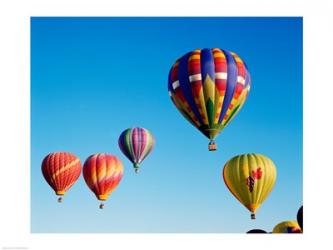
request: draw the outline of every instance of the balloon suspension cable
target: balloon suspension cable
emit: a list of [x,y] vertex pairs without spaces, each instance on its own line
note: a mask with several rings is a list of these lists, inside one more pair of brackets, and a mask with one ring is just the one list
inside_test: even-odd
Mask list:
[[216,151],[217,150],[217,146],[214,140],[212,139],[211,139],[208,145],[209,152],[210,151]]
[[101,203],[99,206],[100,209],[103,209],[105,205],[103,204],[105,203]]
[[255,214],[253,212],[251,215],[251,219],[254,220],[256,219]]
[[57,201],[59,202],[57,203],[62,203],[63,200],[62,197],[59,197]]

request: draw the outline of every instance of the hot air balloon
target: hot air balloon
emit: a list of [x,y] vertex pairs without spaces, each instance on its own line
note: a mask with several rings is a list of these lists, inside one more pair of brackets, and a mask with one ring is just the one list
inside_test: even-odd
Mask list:
[[[81,173],[82,167],[79,158],[72,154],[67,152],[54,152],[56,153],[51,153],[46,156],[43,160],[42,165],[42,172],[45,179],[58,196],[64,195],[67,190],[76,182],[79,177]],[[62,202],[62,197],[58,197],[58,202]]]
[[303,206],[301,206],[298,211],[297,216],[297,221],[303,232]]
[[261,229],[251,229],[253,230],[249,230],[247,233],[247,234],[260,233],[267,233],[267,232]]
[[122,132],[118,140],[119,147],[123,153],[133,164],[136,173],[138,173],[141,162],[148,156],[152,150],[155,142],[153,136],[148,130],[144,128],[137,127],[135,128],[129,128]]
[[232,157],[225,165],[223,171],[223,178],[226,185],[230,191],[251,213],[251,218],[255,220],[255,212],[265,200],[271,191],[275,183],[276,175],[276,168],[272,160],[265,156],[260,154],[245,154]]
[[250,76],[246,64],[239,56],[232,52],[215,48],[211,49],[199,49],[189,52],[177,60],[173,65],[169,73],[168,86],[168,91],[172,101],[183,116],[206,136],[210,139],[208,147],[210,151],[216,150],[216,145],[214,139],[230,122],[240,110],[244,104],[248,95],[250,88]]
[[276,225],[273,229],[273,233],[302,233],[301,229],[298,224],[297,221],[285,221]]
[[[118,185],[123,175],[123,166],[121,161],[116,157],[112,155],[108,154],[101,153],[89,156],[84,163],[83,172],[84,179],[87,185],[96,196],[98,200],[103,201],[107,200],[109,195],[113,192]],[[102,201],[99,208],[103,209],[105,207]]]

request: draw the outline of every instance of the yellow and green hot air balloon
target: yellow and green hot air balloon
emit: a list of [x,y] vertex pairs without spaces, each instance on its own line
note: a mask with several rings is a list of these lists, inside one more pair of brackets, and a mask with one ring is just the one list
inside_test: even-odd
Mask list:
[[225,165],[223,171],[223,178],[226,185],[230,191],[251,213],[251,218],[255,220],[255,212],[265,200],[271,191],[275,183],[276,175],[276,167],[271,159],[261,154],[244,154],[233,157]]
[[302,231],[297,221],[285,221],[276,225],[273,230],[272,233],[302,233]]

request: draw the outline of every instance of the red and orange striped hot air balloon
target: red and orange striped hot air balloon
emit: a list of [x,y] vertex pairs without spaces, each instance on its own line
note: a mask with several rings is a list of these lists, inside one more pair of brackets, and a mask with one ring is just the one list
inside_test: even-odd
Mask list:
[[[47,155],[44,159],[42,163],[42,172],[44,177],[47,182],[52,188],[58,196],[64,195],[67,190],[76,182],[79,177],[81,173],[82,167],[79,158],[72,154],[67,152],[55,152]],[[62,201],[62,197],[58,197],[58,202]]]
[[[118,158],[114,156],[109,154],[100,153],[89,156],[86,160],[84,164],[83,171],[83,175],[86,183],[91,190],[96,196],[98,200],[103,201],[107,200],[109,195],[113,192],[118,185],[123,175],[123,167],[122,163]],[[99,208],[103,209],[104,205],[105,204],[101,203]]]

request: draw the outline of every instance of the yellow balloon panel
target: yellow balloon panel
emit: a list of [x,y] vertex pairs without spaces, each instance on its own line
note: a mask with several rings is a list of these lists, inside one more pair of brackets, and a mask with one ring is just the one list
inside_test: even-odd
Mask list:
[[225,165],[223,171],[223,177],[226,185],[234,196],[251,212],[255,213],[256,209],[260,207],[271,191],[275,183],[276,175],[276,167],[271,159],[261,154],[245,154],[236,156],[229,160]]
[[285,221],[280,223],[275,226],[272,232],[275,233],[301,233],[301,229],[297,221]]

